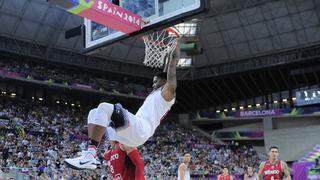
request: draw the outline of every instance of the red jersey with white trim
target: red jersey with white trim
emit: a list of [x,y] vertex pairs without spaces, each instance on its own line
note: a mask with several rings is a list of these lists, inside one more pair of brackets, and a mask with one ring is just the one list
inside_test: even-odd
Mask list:
[[263,170],[263,174],[264,180],[281,180],[282,178],[282,174],[283,170],[282,168],[281,161],[279,160],[277,161],[272,165],[269,160],[264,163]]
[[109,161],[109,167],[112,174],[113,180],[145,180],[144,175],[144,164],[140,155],[137,149],[132,151],[129,155],[128,153],[128,155],[134,165],[134,166],[130,167],[127,169],[125,165],[125,160],[126,152],[122,151],[120,147],[118,143],[115,148],[116,149],[106,151],[104,154],[104,159],[108,161]]
[[223,176],[225,175],[219,175],[219,176],[218,180],[231,180],[231,175]]

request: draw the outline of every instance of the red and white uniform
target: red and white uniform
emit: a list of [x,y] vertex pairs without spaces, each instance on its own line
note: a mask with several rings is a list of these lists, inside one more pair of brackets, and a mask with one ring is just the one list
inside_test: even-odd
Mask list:
[[126,152],[122,151],[120,148],[119,144],[117,144],[115,149],[113,150],[109,150],[104,153],[104,159],[108,161],[109,161],[109,167],[112,174],[113,179],[116,180],[145,180],[144,175],[144,164],[142,160],[138,150],[137,149],[128,154],[129,157],[135,166],[129,167],[128,170],[125,166],[125,158]]
[[219,175],[218,180],[231,180],[231,175],[223,176],[225,175]]
[[266,161],[263,166],[263,174],[264,180],[281,180],[282,178],[282,174],[283,170],[282,168],[281,161],[280,160],[276,161],[273,165],[269,162],[271,161]]

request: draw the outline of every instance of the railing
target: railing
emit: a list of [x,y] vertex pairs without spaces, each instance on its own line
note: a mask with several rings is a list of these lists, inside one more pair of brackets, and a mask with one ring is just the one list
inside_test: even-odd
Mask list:
[[[13,79],[20,81],[24,81],[33,83],[37,84],[41,84],[51,87],[49,86],[55,85],[53,86],[64,88],[76,90],[81,90],[83,91],[96,93],[109,95],[114,96],[118,96],[122,97],[138,99],[143,100],[147,94],[146,92],[140,91],[132,92],[132,94],[128,93],[129,94],[123,93],[117,91],[127,90],[129,89],[117,89],[119,90],[114,92],[103,90],[104,89],[99,89],[90,84],[86,84],[72,83],[69,86],[68,82],[64,82],[58,83],[60,82],[54,82],[52,79],[48,78],[48,80],[42,80],[34,79],[28,75],[23,74],[16,72],[11,72],[11,71],[0,68],[0,77],[4,78]],[[107,88],[105,87],[98,87],[101,88]]]

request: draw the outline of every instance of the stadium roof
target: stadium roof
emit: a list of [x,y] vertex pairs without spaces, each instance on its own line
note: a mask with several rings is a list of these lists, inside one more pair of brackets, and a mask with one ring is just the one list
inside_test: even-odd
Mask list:
[[[276,92],[320,84],[320,74],[318,57],[320,57],[320,28],[319,24],[320,14],[320,1],[312,0],[206,0],[209,8],[207,12],[194,18],[198,24],[198,38],[204,50],[202,54],[193,56],[193,67],[179,70],[179,79],[185,80],[179,82],[177,97],[177,110],[187,111],[227,104],[250,98],[269,95]],[[78,37],[65,40],[65,31],[83,24],[83,19],[50,5],[44,0],[0,0],[0,51],[25,55],[29,57],[85,67],[117,74],[129,75],[149,81],[155,71],[142,65],[142,61],[144,53],[144,46],[140,39],[133,37],[114,44],[95,56],[83,56],[79,54],[82,48],[82,38]],[[184,62],[189,62],[186,58]]]
[[[199,29],[198,36],[204,50],[203,54],[194,56],[193,66],[198,67],[204,67],[211,65],[236,61],[279,52],[287,50],[309,46],[312,44],[318,44],[320,39],[319,14],[319,2],[312,0],[213,0],[208,0],[209,11],[197,17]],[[80,37],[70,39],[66,40],[64,36],[65,31],[80,25],[83,23],[83,19],[55,7],[51,6],[44,0],[0,0],[0,36],[4,36],[16,40],[20,40],[46,46],[47,48],[46,53],[50,53],[52,48],[56,48],[76,52],[80,52],[82,45],[82,41]],[[117,61],[139,64],[140,66],[144,55],[144,46],[140,39],[135,38],[131,38],[112,45],[96,56]]]

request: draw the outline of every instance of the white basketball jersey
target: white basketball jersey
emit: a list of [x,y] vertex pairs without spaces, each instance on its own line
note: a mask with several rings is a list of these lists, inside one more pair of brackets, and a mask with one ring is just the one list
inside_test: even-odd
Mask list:
[[248,180],[257,180],[257,174],[255,172],[252,176],[248,176]]
[[190,180],[190,172],[188,169],[185,173],[185,178],[183,179],[180,178],[180,174],[178,169],[178,180]]
[[172,101],[168,102],[162,97],[161,92],[161,87],[151,93],[145,100],[143,104],[140,108],[135,115],[127,111],[126,115],[127,115],[129,122],[129,126],[122,129],[116,130],[109,127],[107,129],[109,136],[110,140],[116,140],[128,146],[136,147],[143,144],[153,135],[155,130],[159,125],[161,121],[165,116],[172,106],[174,104],[175,98]]
[[159,125],[161,121],[165,116],[171,108],[175,101],[175,98],[169,102],[168,102],[163,98],[161,94],[161,89],[163,88],[157,88],[159,89],[153,91],[145,100],[143,104],[139,109],[136,114],[135,113],[136,118],[142,119],[150,123],[152,131],[154,132],[155,130]]

